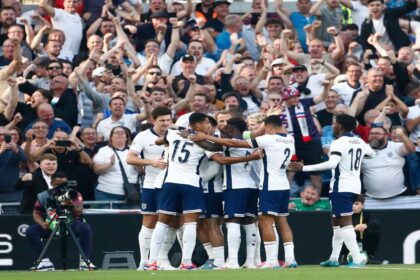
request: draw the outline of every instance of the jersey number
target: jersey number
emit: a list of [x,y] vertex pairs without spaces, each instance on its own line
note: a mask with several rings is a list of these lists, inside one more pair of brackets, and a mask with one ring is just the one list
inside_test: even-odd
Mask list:
[[362,151],[360,148],[355,150],[357,151],[355,153],[353,149],[353,148],[348,151],[350,152],[348,152],[351,157],[351,165],[350,169],[351,171],[355,170],[357,171],[360,167]]
[[286,148],[284,151],[284,155],[286,156],[280,168],[283,169],[287,168],[286,167],[286,163],[289,158],[291,152],[289,148]]
[[[185,163],[187,162],[189,158],[191,153],[188,149],[188,146],[193,146],[193,143],[185,142],[180,151],[179,152],[180,156],[177,158],[180,163]],[[171,160],[174,161],[177,153],[180,142],[180,140],[175,140],[173,143],[175,147],[172,155]],[[183,158],[182,156],[183,153]]]

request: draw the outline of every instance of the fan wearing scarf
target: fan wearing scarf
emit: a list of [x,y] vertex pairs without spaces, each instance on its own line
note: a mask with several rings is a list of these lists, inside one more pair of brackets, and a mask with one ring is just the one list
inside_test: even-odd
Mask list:
[[[311,106],[318,104],[324,101],[328,92],[328,86],[325,86],[322,94],[311,98],[307,98],[299,99],[300,91],[293,87],[285,87],[282,91],[282,97],[285,102],[286,108],[285,112],[288,125],[288,133],[294,136],[295,140],[295,147],[297,160],[302,161],[306,164],[314,164],[322,162],[322,150],[319,131],[318,131],[310,109]],[[322,185],[321,172],[312,172],[310,175],[312,185],[316,188],[319,194],[321,193]]]

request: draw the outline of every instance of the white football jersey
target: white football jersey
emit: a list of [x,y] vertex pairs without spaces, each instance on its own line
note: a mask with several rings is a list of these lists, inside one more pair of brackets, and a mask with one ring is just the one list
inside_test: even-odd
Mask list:
[[362,161],[365,156],[370,157],[376,155],[372,148],[361,139],[352,134],[346,134],[333,141],[330,146],[330,155],[336,155],[341,157],[341,158],[336,168],[332,170],[332,177],[330,183],[330,192],[349,192],[357,194],[361,194],[361,186],[360,173]]
[[219,193],[223,192],[223,170],[222,166],[218,163],[206,157],[205,157],[202,162],[200,166],[200,172],[202,180],[203,192],[206,193]]
[[[151,128],[137,134],[132,143],[130,147],[130,151],[135,152],[140,158],[145,159],[159,159],[163,157],[164,151],[164,145],[156,145],[155,142],[160,136]],[[145,171],[146,175],[143,183],[143,187],[149,189],[154,189],[154,182],[161,170],[150,165],[145,166]]]
[[286,190],[290,189],[289,181],[287,180],[286,169],[289,164],[292,157],[295,153],[294,138],[290,135],[278,133],[280,134],[264,135],[247,141],[254,148],[260,148],[264,149],[264,156],[262,159],[262,167],[260,173],[260,190],[270,190],[268,191]]
[[[229,164],[224,165],[224,189],[243,189],[247,188],[256,189],[257,186],[251,176],[251,165],[248,161],[243,163]],[[243,157],[249,155],[252,151],[252,149],[240,148],[234,148],[226,147],[224,153],[225,157]]]
[[201,163],[206,154],[210,156],[211,152],[208,152],[203,149],[190,140],[182,137],[176,133],[176,131],[169,129],[166,138],[169,143],[168,168],[167,175],[165,179],[165,183],[172,183],[188,185],[195,187],[201,187],[200,166]]

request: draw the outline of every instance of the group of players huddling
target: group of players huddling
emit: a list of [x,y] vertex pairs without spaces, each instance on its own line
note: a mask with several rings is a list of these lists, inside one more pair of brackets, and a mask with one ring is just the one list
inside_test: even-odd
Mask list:
[[[375,155],[373,150],[362,140],[352,134],[357,122],[350,115],[337,115],[333,123],[335,139],[331,146],[329,160],[320,164],[304,166],[298,162],[290,162],[295,153],[294,138],[283,128],[281,118],[275,114],[266,116],[263,127],[257,131],[247,132],[244,119],[232,118],[223,131],[217,131],[215,120],[203,113],[192,113],[189,118],[189,128],[172,128],[171,110],[159,107],[152,112],[155,126],[138,134],[131,145],[127,163],[138,166],[144,166],[146,175],[143,183],[141,208],[143,220],[139,238],[141,260],[139,270],[175,269],[168,260],[168,253],[177,237],[182,248],[181,270],[198,269],[191,261],[197,237],[203,244],[209,258],[200,269],[239,268],[238,255],[241,239],[241,225],[246,233],[246,260],[243,268],[297,268],[292,231],[287,222],[290,187],[286,171],[317,171],[331,169],[333,174],[330,185],[330,197],[332,209],[333,236],[331,257],[320,265],[327,267],[339,266],[338,259],[343,242],[353,256],[352,267],[364,266],[365,260],[360,253],[351,219],[353,202],[361,191],[360,170],[362,158]],[[219,226],[224,221],[227,229],[228,256],[225,262],[224,237]],[[278,262],[278,249],[280,237],[283,243],[285,256],[284,262]],[[264,246],[267,260],[261,263],[260,252],[261,240]],[[260,169],[259,174],[255,174],[254,169]]]

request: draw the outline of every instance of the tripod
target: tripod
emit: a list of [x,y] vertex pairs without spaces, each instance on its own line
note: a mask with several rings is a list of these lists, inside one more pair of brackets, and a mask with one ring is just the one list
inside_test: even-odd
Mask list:
[[66,236],[67,231],[69,232],[71,237],[81,256],[88,266],[89,268],[91,263],[83,251],[80,245],[72,228],[67,222],[67,218],[68,210],[64,208],[64,211],[60,211],[58,218],[58,222],[55,226],[44,247],[40,255],[37,259],[35,263],[35,271],[36,269],[46,253],[46,252],[58,230],[60,230],[60,235],[59,233],[61,248],[61,258],[63,266],[63,270],[67,270],[67,243]]

